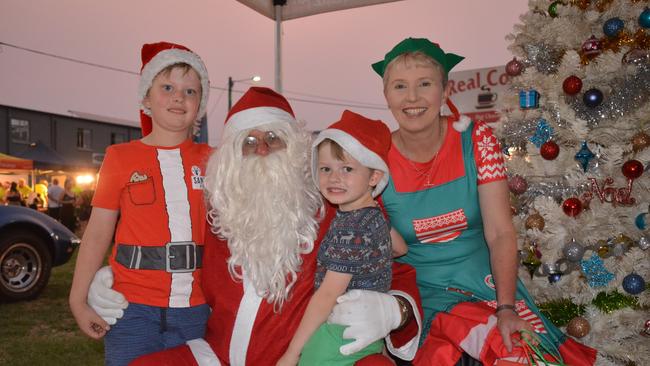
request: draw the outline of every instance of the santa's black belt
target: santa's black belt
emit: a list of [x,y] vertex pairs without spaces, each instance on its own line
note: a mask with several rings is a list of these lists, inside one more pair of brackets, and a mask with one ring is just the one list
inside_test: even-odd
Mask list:
[[191,272],[198,268],[202,268],[203,246],[199,246],[192,242],[170,242],[163,246],[144,246],[124,244],[118,244],[115,260],[124,266],[130,269],[163,270],[172,273],[176,273]]

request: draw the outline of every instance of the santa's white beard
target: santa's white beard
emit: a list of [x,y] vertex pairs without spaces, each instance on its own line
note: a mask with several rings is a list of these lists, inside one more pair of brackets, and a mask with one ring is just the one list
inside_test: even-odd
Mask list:
[[206,173],[206,190],[211,208],[209,213],[213,231],[227,239],[231,255],[228,261],[229,271],[234,278],[239,279],[244,275],[251,281],[258,294],[280,308],[287,297],[302,263],[301,254],[311,252],[318,232],[316,213],[322,205],[321,197],[312,180],[309,167],[309,135],[298,131],[284,131],[279,133],[287,143],[287,148],[264,157],[253,155],[242,157],[240,152],[243,135],[235,136],[232,142],[226,143],[210,159]]

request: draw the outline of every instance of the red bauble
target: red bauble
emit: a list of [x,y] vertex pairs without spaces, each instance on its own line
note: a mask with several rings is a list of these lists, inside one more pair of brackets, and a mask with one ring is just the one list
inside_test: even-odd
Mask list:
[[510,178],[508,182],[508,186],[511,192],[517,195],[524,193],[527,189],[528,187],[527,181],[522,176],[518,175],[515,175]]
[[577,198],[573,197],[565,200],[562,206],[564,213],[569,216],[574,217],[578,215],[579,215],[582,210],[582,205],[581,201]]
[[582,82],[581,79],[576,76],[573,75],[566,78],[563,83],[563,89],[565,93],[569,95],[573,95],[578,94],[581,90],[582,86]]
[[520,75],[524,67],[522,63],[515,58],[512,59],[512,60],[507,63],[505,69],[506,73],[510,76],[516,76]]
[[542,145],[540,149],[540,153],[543,158],[547,160],[554,160],[559,154],[560,148],[558,144],[552,141],[547,141]]
[[624,163],[622,167],[622,171],[623,175],[629,179],[637,179],[643,174],[644,168],[642,163],[636,160],[630,160]]

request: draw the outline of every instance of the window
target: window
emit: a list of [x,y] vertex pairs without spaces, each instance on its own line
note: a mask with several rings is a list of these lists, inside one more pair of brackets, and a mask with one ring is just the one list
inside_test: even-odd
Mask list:
[[92,137],[92,132],[90,129],[78,128],[77,131],[77,148],[80,149],[89,150],[91,149]]
[[126,142],[126,135],[123,133],[111,133],[111,145],[113,144],[117,144],[121,143]]
[[11,141],[15,143],[29,143],[30,141],[29,121],[25,120],[13,119],[13,117],[10,121],[10,131]]

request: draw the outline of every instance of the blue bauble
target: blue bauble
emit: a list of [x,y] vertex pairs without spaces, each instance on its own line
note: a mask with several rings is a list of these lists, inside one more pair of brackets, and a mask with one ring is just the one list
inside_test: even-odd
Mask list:
[[642,13],[640,15],[638,21],[639,25],[644,28],[650,28],[650,8],[646,7]]
[[583,101],[586,106],[592,108],[594,108],[598,106],[602,103],[604,97],[602,92],[599,89],[593,88],[585,92],[583,96]]
[[603,30],[605,34],[609,37],[616,37],[624,28],[624,21],[617,17],[615,17],[606,21],[603,26]]
[[647,224],[647,213],[640,213],[635,219],[635,223],[636,227],[640,230],[644,230],[648,225]]
[[635,295],[640,293],[645,290],[645,282],[643,278],[637,274],[633,273],[626,276],[623,281],[623,286],[624,290],[630,294]]
[[561,279],[562,275],[561,273],[553,273],[555,274],[550,274],[548,277],[548,282],[552,284],[557,282]]

